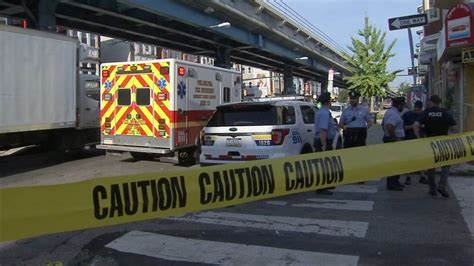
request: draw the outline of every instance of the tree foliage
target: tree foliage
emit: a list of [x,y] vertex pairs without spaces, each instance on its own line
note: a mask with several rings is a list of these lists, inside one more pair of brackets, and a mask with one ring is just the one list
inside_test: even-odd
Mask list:
[[369,18],[365,16],[365,23],[364,28],[358,31],[358,35],[363,38],[359,39],[351,37],[352,43],[352,47],[348,46],[348,48],[352,53],[352,55],[344,53],[344,58],[349,65],[352,76],[345,78],[349,85],[349,89],[353,89],[357,91],[363,96],[367,98],[374,96],[385,96],[385,89],[389,83],[395,79],[397,73],[401,72],[402,70],[387,72],[387,64],[389,59],[396,55],[391,52],[396,42],[396,39],[386,47],[385,40],[386,32],[382,32],[373,25],[369,24]]
[[349,90],[341,89],[339,92],[338,96],[337,97],[337,101],[340,102],[344,103],[348,102],[349,94]]
[[401,82],[403,83],[400,83],[399,87],[398,92],[401,96],[405,96],[405,98],[407,94],[409,89],[411,88],[410,84],[406,82]]

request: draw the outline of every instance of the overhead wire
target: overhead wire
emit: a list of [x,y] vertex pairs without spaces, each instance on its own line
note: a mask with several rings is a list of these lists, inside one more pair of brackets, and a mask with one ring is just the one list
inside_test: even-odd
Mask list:
[[288,5],[282,0],[276,0],[272,1],[268,0],[270,1],[265,1],[273,7],[283,15],[288,17],[295,21],[295,22],[300,23],[303,28],[307,30],[311,33],[318,37],[321,42],[325,45],[334,50],[338,52],[342,52],[349,53],[348,49],[340,45],[326,33],[317,27]]

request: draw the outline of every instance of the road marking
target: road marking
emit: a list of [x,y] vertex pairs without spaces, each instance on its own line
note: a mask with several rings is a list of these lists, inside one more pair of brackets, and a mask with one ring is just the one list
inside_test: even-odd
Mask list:
[[[306,200],[316,203],[308,203],[290,204],[294,207],[313,208],[339,209],[343,210],[366,211],[372,211],[374,203],[373,201],[351,200],[339,200],[325,199],[312,198]],[[281,206],[285,206],[289,203],[285,201],[265,201],[266,204]]]
[[313,203],[292,204],[292,206],[299,207],[319,208],[336,209],[346,210],[365,211],[372,211],[374,202],[373,201],[353,200],[343,200],[321,199],[314,198],[306,200],[316,203]]
[[305,251],[287,249],[252,245],[229,243],[213,241],[184,238],[146,232],[136,231],[132,231],[107,244],[106,247],[120,251],[173,261],[203,263],[221,265],[331,265],[357,265],[359,257],[355,256]]
[[466,223],[471,234],[471,237],[474,241],[474,193],[473,195],[474,187],[474,178],[465,178],[457,177],[455,178],[450,178],[448,182],[455,195],[459,202],[461,209],[462,216],[463,216]]
[[283,206],[287,205],[287,202],[285,201],[266,201],[265,203],[272,205]]
[[317,219],[277,216],[265,215],[255,215],[238,213],[208,212],[204,212],[178,217],[172,217],[167,219],[186,222],[194,222],[208,224],[230,226],[244,227],[293,232],[318,234],[336,236],[350,236],[364,238],[368,228],[368,222]]
[[375,193],[378,191],[378,187],[377,186],[367,185],[344,185],[342,186],[338,186],[335,188],[335,192],[339,192],[356,193]]

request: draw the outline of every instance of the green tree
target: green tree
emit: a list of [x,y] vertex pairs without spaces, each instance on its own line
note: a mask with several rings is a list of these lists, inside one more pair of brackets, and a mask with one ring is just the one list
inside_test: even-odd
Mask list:
[[340,89],[339,94],[337,97],[337,101],[340,102],[344,103],[348,102],[349,94],[349,90],[344,89]]
[[409,88],[411,88],[410,84],[406,82],[401,82],[399,86],[398,93],[403,96],[406,97],[409,90]]
[[387,72],[387,64],[389,59],[396,55],[391,52],[397,40],[392,41],[387,48],[385,42],[386,32],[382,32],[373,25],[369,24],[369,18],[365,16],[365,23],[364,28],[358,31],[359,39],[351,36],[352,46],[347,47],[353,54],[343,54],[345,60],[348,64],[353,75],[345,78],[349,85],[349,89],[353,89],[359,92],[363,97],[371,99],[370,106],[370,110],[373,111],[373,102],[374,96],[385,96],[384,90],[390,82],[394,80],[397,73],[402,72],[402,70]]

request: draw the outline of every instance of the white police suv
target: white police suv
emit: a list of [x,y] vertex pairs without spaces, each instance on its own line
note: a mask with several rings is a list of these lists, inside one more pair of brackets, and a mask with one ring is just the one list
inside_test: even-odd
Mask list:
[[200,160],[201,165],[219,164],[252,160],[284,157],[294,155],[313,152],[314,130],[314,115],[317,109],[312,103],[299,101],[268,101],[266,102],[249,102],[229,104],[218,106],[216,111],[210,119],[202,134]]

